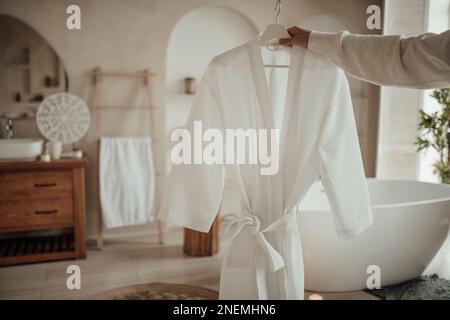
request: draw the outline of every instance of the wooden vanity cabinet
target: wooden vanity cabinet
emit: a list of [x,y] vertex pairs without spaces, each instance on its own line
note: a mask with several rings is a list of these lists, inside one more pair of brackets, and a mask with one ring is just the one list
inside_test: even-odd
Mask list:
[[[64,159],[50,162],[32,162],[0,163],[0,266],[43,261],[70,259],[84,259],[86,255],[85,236],[86,232],[85,203],[85,168],[87,163],[86,159]],[[34,231],[44,231],[39,233],[46,234],[36,236]]]

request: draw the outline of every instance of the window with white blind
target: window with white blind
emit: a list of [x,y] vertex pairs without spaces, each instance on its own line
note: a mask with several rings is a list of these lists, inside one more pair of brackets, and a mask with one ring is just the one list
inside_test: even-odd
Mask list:
[[[431,181],[437,181],[432,172],[431,165],[434,161],[436,155],[432,151],[420,154],[416,152],[415,140],[419,133],[418,129],[419,119],[419,110],[428,110],[432,102],[429,97],[430,91],[403,88],[383,87],[381,91],[381,100],[379,134],[379,143],[377,165],[377,177],[387,179],[417,179]],[[402,34],[406,36],[413,36],[428,32],[441,32],[448,29],[450,4],[450,0],[386,0],[384,16],[384,34]]]

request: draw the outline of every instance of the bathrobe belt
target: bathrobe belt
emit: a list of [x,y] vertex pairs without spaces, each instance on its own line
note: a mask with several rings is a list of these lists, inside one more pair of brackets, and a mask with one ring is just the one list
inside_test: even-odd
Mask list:
[[262,230],[260,220],[257,215],[247,210],[245,214],[238,216],[234,215],[227,228],[232,234],[233,238],[237,237],[244,228],[248,228],[265,254],[263,258],[256,254],[255,264],[256,282],[258,293],[258,298],[262,300],[268,299],[267,293],[266,272],[266,261],[268,264],[271,272],[275,272],[285,267],[285,261],[281,255],[265,237],[265,232],[278,231],[278,232],[283,231],[285,232],[296,223],[297,210],[293,210],[289,213],[284,215],[276,220],[267,227]]

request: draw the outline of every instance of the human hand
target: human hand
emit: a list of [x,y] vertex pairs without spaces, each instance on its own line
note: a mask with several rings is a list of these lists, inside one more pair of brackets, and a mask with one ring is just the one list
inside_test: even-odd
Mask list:
[[288,32],[291,36],[291,38],[287,38],[281,39],[279,41],[280,45],[289,46],[297,45],[306,48],[308,47],[308,43],[311,31],[299,28],[299,27],[294,26],[287,29]]

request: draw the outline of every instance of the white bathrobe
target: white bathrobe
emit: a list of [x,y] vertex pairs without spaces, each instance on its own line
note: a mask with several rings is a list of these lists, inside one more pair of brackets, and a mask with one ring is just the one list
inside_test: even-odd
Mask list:
[[[343,71],[321,55],[296,47],[275,54],[261,48],[259,38],[255,37],[251,42],[227,52],[213,59],[199,84],[199,88],[186,127],[192,131],[194,121],[202,121],[204,131],[208,128],[227,129],[249,128],[266,129],[279,128],[280,169],[276,175],[261,175],[260,165],[206,165],[175,165],[170,175],[168,187],[159,215],[160,220],[207,233],[220,207],[224,183],[225,171],[230,175],[240,193],[244,211],[230,223],[235,232],[232,243],[223,263],[220,287],[220,299],[303,299],[304,293],[303,261],[300,236],[296,218],[298,205],[315,179],[320,174],[334,214],[337,233],[343,238],[354,237],[363,232],[372,222],[372,215],[350,96],[349,86]],[[289,69],[276,71],[279,81],[271,81],[266,75],[265,63],[286,64],[290,64]]]

